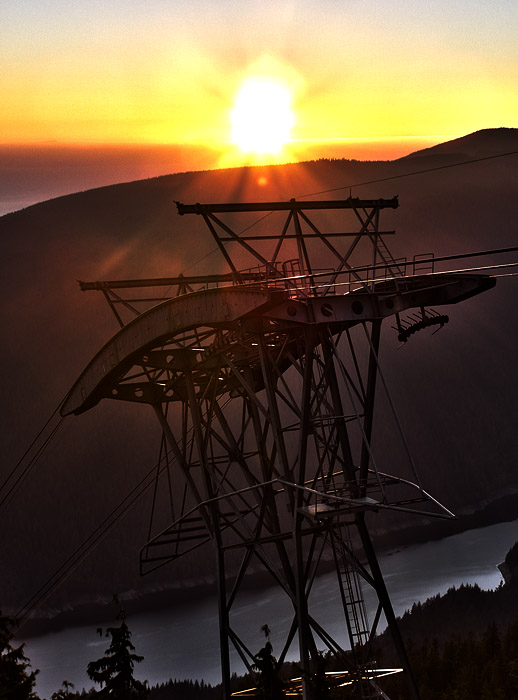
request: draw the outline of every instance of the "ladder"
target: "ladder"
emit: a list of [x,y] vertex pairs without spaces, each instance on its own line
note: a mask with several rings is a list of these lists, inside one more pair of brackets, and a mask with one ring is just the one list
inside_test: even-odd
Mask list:
[[363,596],[359,568],[354,557],[350,529],[346,524],[340,530],[336,527],[331,529],[331,539],[338,577],[340,591],[354,664],[356,668],[356,679],[362,700],[371,700],[382,698],[383,694],[379,687],[368,679],[369,671],[374,667],[370,652],[370,630],[365,603]]
[[380,262],[386,266],[384,273],[375,270],[375,276],[396,277],[405,275],[406,271],[406,258],[395,259],[390,252],[380,234],[375,237],[376,254],[375,259],[379,256]]

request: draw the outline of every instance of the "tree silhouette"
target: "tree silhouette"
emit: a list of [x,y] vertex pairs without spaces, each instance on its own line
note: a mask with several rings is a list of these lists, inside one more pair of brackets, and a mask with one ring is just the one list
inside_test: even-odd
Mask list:
[[[94,683],[101,685],[101,689],[95,695],[101,698],[113,698],[113,700],[135,700],[145,698],[148,694],[147,684],[138,680],[133,677],[134,664],[142,661],[143,657],[133,653],[135,648],[131,641],[131,634],[125,620],[124,610],[122,606],[118,619],[122,619],[121,625],[117,627],[111,627],[106,630],[105,637],[111,637],[111,642],[103,657],[95,661],[90,662],[87,667],[87,674]],[[98,629],[98,633],[103,631]]]
[[285,697],[283,690],[283,684],[279,677],[277,659],[272,655],[273,647],[269,640],[270,634],[270,630],[267,624],[260,627],[267,640],[265,645],[254,657],[255,661],[254,668],[258,673],[258,696],[263,700],[279,700]]
[[51,700],[68,700],[71,698],[77,697],[77,694],[72,692],[73,687],[74,689],[74,684],[66,680],[62,681],[62,687],[51,695]]
[[3,617],[0,612],[0,698],[11,700],[39,700],[34,690],[35,681],[38,670],[31,670],[29,660],[24,653],[24,644],[14,648],[11,643],[15,621],[7,617]]

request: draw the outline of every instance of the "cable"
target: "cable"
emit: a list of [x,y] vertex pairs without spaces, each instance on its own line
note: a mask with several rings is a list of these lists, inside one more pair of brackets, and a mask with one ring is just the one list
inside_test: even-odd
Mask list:
[[[194,262],[182,271],[182,275],[186,273],[189,270],[196,266],[201,262],[219,250],[219,247],[215,247],[203,256]],[[242,235],[255,226],[270,216],[275,212],[271,211],[265,214],[259,218],[251,224],[247,226],[238,233],[236,234],[238,237]]]
[[513,277],[518,276],[518,273],[503,273],[501,274],[491,275],[496,278]]
[[[344,269],[340,271],[331,273],[328,271],[308,273],[275,278],[275,282],[287,282],[297,280],[303,281],[308,279],[312,279],[326,277],[332,274],[337,277],[354,273],[377,270],[385,270],[391,266],[386,263],[381,263],[376,265],[372,265],[358,266]],[[419,264],[431,262],[434,263],[466,258],[479,257],[514,252],[518,252],[518,246],[496,249],[489,249],[460,254],[455,254],[437,257],[430,257],[419,260]],[[466,268],[458,271],[451,270],[434,272],[435,275],[442,274],[448,274],[458,272],[480,271],[480,270],[514,266],[515,262],[501,265],[493,265],[481,267]],[[403,275],[400,277],[384,277],[370,279],[369,282],[391,279],[404,279],[407,277],[416,275]],[[246,287],[260,286],[264,284],[264,280],[248,281]],[[309,289],[317,289],[321,287],[329,287],[329,283],[311,285]],[[331,286],[335,287],[351,284],[349,283],[333,282]],[[405,263],[405,265],[412,265],[412,262]],[[359,283],[361,280],[355,280]]]
[[[18,490],[32,470],[36,463],[50,443],[64,421],[64,418],[62,417],[46,438],[20,474],[0,502],[0,515],[2,515],[11,503]],[[24,455],[15,466],[1,488],[5,488],[8,482],[22,463],[24,458],[30,451],[39,437],[55,415],[54,413],[34,440],[24,454]]]
[[[159,456],[158,462],[149,470],[135,487],[127,495],[95,529],[54,572],[39,588],[18,612],[15,617],[18,622],[18,629],[22,626],[30,611],[45,601],[79,565],[84,559],[113,528],[117,523],[144,495],[147,491],[174,459],[170,460],[171,450],[165,450],[163,455]],[[230,403],[228,398],[223,407]]]
[[27,477],[34,466],[61,426],[65,418],[61,418],[59,422],[52,431],[43,444],[37,451],[33,458],[29,462],[21,474],[9,490],[0,503],[0,515],[3,514],[10,504],[16,493]]
[[[492,270],[513,267],[518,267],[518,262],[512,263],[497,264],[452,270],[448,270],[424,273],[419,276],[426,277],[435,277],[439,276]],[[321,288],[338,287],[349,287],[354,284],[360,284],[359,280],[352,281],[317,284],[309,286],[294,287],[291,291],[298,291],[317,290]],[[400,276],[387,276],[375,277],[368,280],[369,283],[393,281],[402,281],[415,277],[415,275],[402,275]],[[491,275],[491,277],[497,277],[514,276],[518,273],[508,273],[497,275]],[[303,275],[292,278],[301,280],[310,279],[311,275]],[[364,268],[352,268],[350,272],[353,272]]]
[[43,433],[54,417],[59,411],[62,404],[65,398],[65,396],[59,403],[56,408],[35,437],[30,444],[4,481],[0,487],[0,495],[6,486],[9,481],[13,476],[25,458],[29,453],[36,442],[40,437]]
[[[28,601],[20,608],[15,617],[18,621],[18,629],[22,626],[31,610],[41,604],[54,592],[85,558],[90,552],[111,530],[124,515],[137,503],[154,481],[157,465],[154,465],[129,493],[73,552],[49,577],[38,589]],[[163,467],[159,469],[159,473],[163,472]],[[164,460],[163,456],[160,461]]]
[[[19,611],[16,616],[21,626],[29,613],[33,608],[40,604],[55,591],[58,586],[68,577],[90,552],[109,532],[126,513],[144,494],[154,481],[145,482],[156,472],[157,464],[151,469],[122,501],[102,522],[90,535],[47,580]],[[448,273],[516,266],[518,263],[508,263],[510,264],[486,266],[478,268],[469,268],[461,270],[449,271],[436,274],[448,274]],[[518,276],[518,273],[511,274],[498,276]],[[160,474],[164,470],[158,465]],[[166,457],[162,457],[159,462],[164,461]],[[460,256],[450,256],[454,258]]]
[[[362,186],[404,178],[426,173],[465,165],[509,156],[518,154],[518,150],[505,153],[482,157],[441,166],[437,166],[429,168],[367,181],[328,189],[296,196],[295,199],[299,199],[309,197],[330,193]],[[183,270],[182,275],[219,250],[217,246]],[[272,214],[274,212],[269,212],[235,235],[239,236],[255,226]],[[393,163],[398,161],[389,161]]]
[[345,189],[350,189],[361,186],[373,184],[412,176],[426,173],[460,166],[518,154],[518,150],[510,152],[483,157],[446,165],[433,167],[416,171],[386,177],[354,184],[338,187],[298,196],[298,199],[308,197],[339,191]]

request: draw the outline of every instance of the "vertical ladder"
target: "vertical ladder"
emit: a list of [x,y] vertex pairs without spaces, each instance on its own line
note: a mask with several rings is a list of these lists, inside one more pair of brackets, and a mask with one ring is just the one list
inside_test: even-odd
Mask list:
[[[382,238],[381,235],[376,235],[375,239],[376,253],[379,257],[382,264],[386,265],[385,272],[386,277],[390,276],[395,277],[405,275],[406,267],[406,258],[394,259]],[[381,276],[378,271],[375,271],[375,276]]]
[[331,539],[336,566],[340,591],[353,658],[357,674],[357,682],[360,693],[360,697],[364,700],[371,700],[382,698],[383,694],[377,685],[370,682],[366,676],[366,671],[373,668],[370,645],[370,629],[361,584],[361,578],[352,553],[352,541],[349,527],[345,524],[340,531],[336,527],[331,529]]
[[286,261],[282,263],[283,273],[287,279],[296,278],[290,283],[299,291],[304,291],[305,293],[309,293],[311,286],[311,281],[302,268],[300,260],[297,258]]

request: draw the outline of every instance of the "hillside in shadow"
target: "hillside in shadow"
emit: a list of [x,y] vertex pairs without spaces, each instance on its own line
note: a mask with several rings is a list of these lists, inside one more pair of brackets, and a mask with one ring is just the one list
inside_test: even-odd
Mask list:
[[[399,197],[399,209],[385,212],[384,227],[397,229],[390,246],[395,258],[433,251],[438,257],[516,245],[515,201],[518,194],[518,160],[515,154],[448,168],[453,163],[518,151],[518,129],[481,131],[395,161],[365,162],[336,160],[180,174],[102,188],[55,199],[0,218],[0,235],[2,243],[0,313],[4,339],[0,347],[3,396],[1,429],[3,450],[0,478],[2,483],[94,353],[117,331],[117,324],[100,292],[81,292],[77,280],[87,281],[172,276],[184,273],[226,272],[224,263],[214,252],[214,243],[199,217],[179,217],[174,202],[276,201],[294,198]],[[382,348],[384,372],[426,489],[461,517],[503,497],[518,494],[517,374],[515,370],[518,323],[515,309],[518,292],[516,277],[501,277],[494,290],[447,310],[451,321],[438,335],[424,330],[400,348],[396,333],[385,323]],[[4,572],[0,586],[2,609],[14,612],[134,488],[157,461],[160,433],[151,411],[142,406],[105,401],[84,415],[67,419],[23,483],[3,515],[0,546]],[[73,572],[47,605],[61,607],[102,594],[205,581],[212,571],[212,558],[188,558],[143,580],[138,579],[138,550],[145,540],[152,492],[148,493]],[[379,452],[397,460],[394,428],[377,415]],[[387,544],[398,545],[398,528],[409,527],[408,519],[390,518],[376,526]],[[451,269],[516,259],[500,256],[451,262]],[[511,500],[503,517],[517,517],[516,500]],[[429,525],[420,519],[412,527]]]

